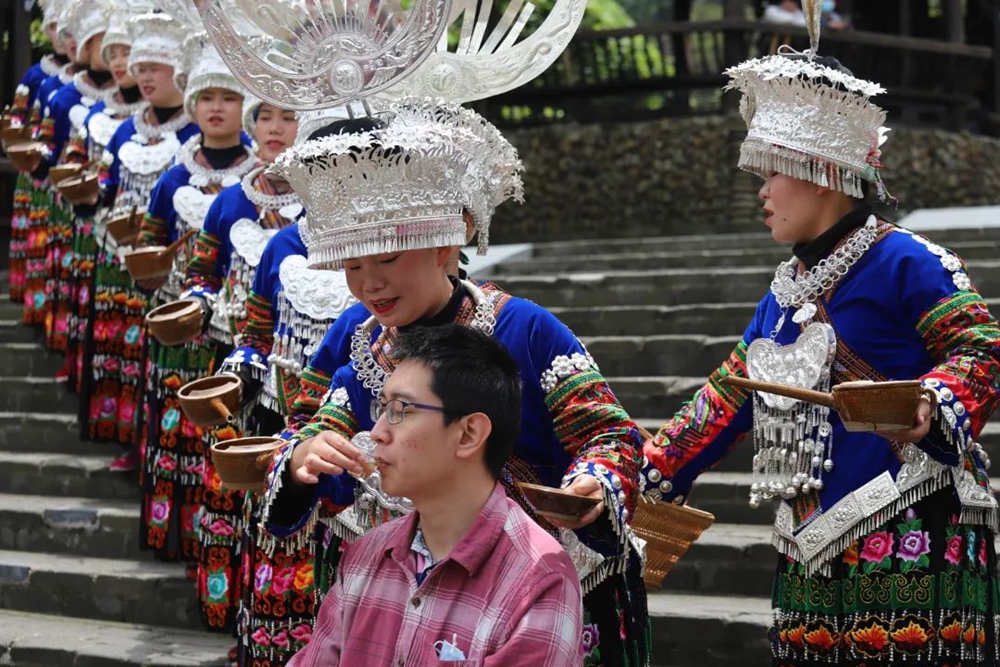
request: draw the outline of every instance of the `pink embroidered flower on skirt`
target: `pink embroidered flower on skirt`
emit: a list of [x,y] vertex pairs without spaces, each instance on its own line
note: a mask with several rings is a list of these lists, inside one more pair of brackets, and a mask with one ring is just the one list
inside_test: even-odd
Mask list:
[[292,629],[291,634],[292,638],[298,642],[303,644],[308,643],[311,638],[312,628],[309,624],[303,623]]
[[955,565],[959,565],[961,563],[963,552],[962,535],[954,535],[948,539],[946,551],[944,556],[947,561]]
[[867,536],[860,557],[863,560],[871,562],[880,562],[892,554],[894,543],[894,538],[892,534],[884,531],[878,531]]

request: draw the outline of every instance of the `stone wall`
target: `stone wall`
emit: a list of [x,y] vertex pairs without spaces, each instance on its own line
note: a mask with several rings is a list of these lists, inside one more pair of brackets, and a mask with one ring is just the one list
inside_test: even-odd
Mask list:
[[[498,210],[490,233],[493,243],[549,240],[758,230],[760,219],[754,197],[760,180],[743,176],[734,167],[745,128],[738,115],[668,118],[647,122],[592,125],[566,124],[506,131],[525,164],[525,202],[523,206],[507,203]],[[891,193],[900,200],[900,212],[920,208],[1000,203],[1000,140],[976,135],[924,129],[893,128],[885,147],[885,180]]]

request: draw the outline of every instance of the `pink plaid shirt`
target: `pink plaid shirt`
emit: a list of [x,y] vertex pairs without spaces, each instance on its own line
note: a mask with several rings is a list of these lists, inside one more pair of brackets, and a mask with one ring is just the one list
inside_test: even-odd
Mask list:
[[[446,558],[435,564],[419,587],[416,582],[416,560],[411,549],[418,521],[417,513],[391,521],[345,548],[336,583],[322,603],[310,643],[295,655],[287,667],[351,667],[469,665],[516,667],[579,667],[582,663],[582,596],[576,571],[562,546],[528,517],[498,485],[466,535]],[[444,639],[464,653],[465,660],[443,661],[437,651]]]

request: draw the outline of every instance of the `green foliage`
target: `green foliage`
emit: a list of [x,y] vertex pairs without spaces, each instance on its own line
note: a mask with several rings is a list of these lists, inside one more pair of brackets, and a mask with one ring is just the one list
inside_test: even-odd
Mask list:
[[31,21],[30,28],[30,40],[33,50],[38,51],[49,52],[53,49],[51,43],[45,31],[40,18],[36,18]]
[[607,30],[631,27],[635,26],[635,22],[618,0],[589,0],[581,27],[585,29],[596,30]]

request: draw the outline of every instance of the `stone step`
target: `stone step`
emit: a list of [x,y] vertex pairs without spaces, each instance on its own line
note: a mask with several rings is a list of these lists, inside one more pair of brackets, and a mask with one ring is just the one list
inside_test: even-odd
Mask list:
[[65,381],[58,381],[53,378],[39,378],[19,376],[0,377],[0,386],[4,387],[0,395],[0,412],[51,412],[74,413],[77,408],[77,397],[68,392]]
[[[704,235],[667,236],[643,238],[587,239],[534,244],[533,251],[535,257],[576,256],[593,255],[595,247],[600,247],[604,253],[693,251],[750,248],[770,249],[776,245],[762,225],[760,232],[725,233]],[[919,231],[925,236],[948,247],[956,246],[960,242],[989,241],[1000,241],[1000,228],[949,228],[940,230]]]
[[612,336],[583,338],[583,342],[606,376],[636,376],[652,374],[706,377],[717,368],[722,361],[727,358],[740,340],[741,336],[723,337],[713,337],[677,334],[653,336]]
[[[543,306],[579,307],[637,305],[666,305],[745,302],[758,301],[766,292],[773,277],[774,266],[742,267],[575,273],[560,273],[507,277],[497,282],[511,293],[536,302]],[[1000,295],[1000,261],[975,260],[968,262],[970,274],[983,295]]]
[[0,664],[29,667],[228,667],[227,653],[235,641],[227,636],[198,631],[70,618],[12,611],[0,611]]
[[112,443],[97,443],[79,439],[79,426],[76,414],[0,412],[0,450],[11,452],[30,453],[55,453],[79,455],[99,455],[109,459],[121,453],[121,447]]
[[[23,304],[19,303],[14,303],[5,297],[0,297],[0,320],[16,320],[20,321],[24,311]],[[0,289],[9,294],[7,285],[3,285]]]
[[35,342],[0,342],[0,366],[8,375],[44,378],[53,378],[62,367],[64,362],[63,356],[44,352]]
[[669,269],[654,271],[633,271],[560,273],[505,277],[497,281],[503,288],[514,295],[534,301],[542,306],[583,307],[699,304],[760,301],[773,278],[774,266],[699,269]]
[[647,597],[652,629],[652,665],[688,666],[709,665],[713,667],[765,667],[771,664],[770,647],[767,636],[772,617],[769,597],[741,597],[733,595],[697,595],[668,591],[651,591]]
[[[679,268],[768,266],[772,269],[792,255],[790,248],[772,243],[769,247],[741,247],[718,249],[710,247],[691,249],[667,249],[656,251],[644,248],[641,252],[628,251],[608,252],[603,243],[598,246],[591,246],[590,251],[599,246],[599,252],[574,256],[538,256],[506,262],[492,270],[490,276],[508,276],[546,273],[672,269]],[[994,259],[1000,252],[1000,239],[958,241],[947,246],[965,260]]]
[[705,376],[606,376],[610,386],[619,401],[631,415],[652,414],[674,414],[685,402],[690,400],[695,391],[705,383]]
[[138,490],[135,473],[123,472],[110,472],[107,467],[113,456],[38,453],[16,453],[0,451],[0,488],[9,493],[44,496],[101,498],[106,499],[131,499],[138,503]]
[[146,558],[149,552],[140,552],[138,543],[139,535],[140,507],[136,499],[117,501],[102,499],[10,494],[0,494],[0,549],[52,553],[63,553],[95,558]]
[[730,524],[716,522],[712,527],[705,531],[678,562],[663,583],[663,590],[698,594],[770,597],[772,580],[778,560],[778,553],[771,544],[772,528],[767,525]]
[[36,343],[40,344],[44,339],[44,331],[39,327],[30,327],[24,324],[18,319],[0,319],[0,343],[14,342],[31,343]]
[[0,608],[33,613],[49,614],[116,622],[149,624],[174,628],[198,629],[202,627],[195,592],[195,583],[185,576],[184,565],[178,563],[81,557],[70,555],[15,551],[0,551]]
[[569,308],[553,307],[549,309],[579,337],[616,336],[698,335],[713,336],[741,336],[757,308],[757,300],[740,303],[688,304],[669,306],[663,305],[591,306]]

